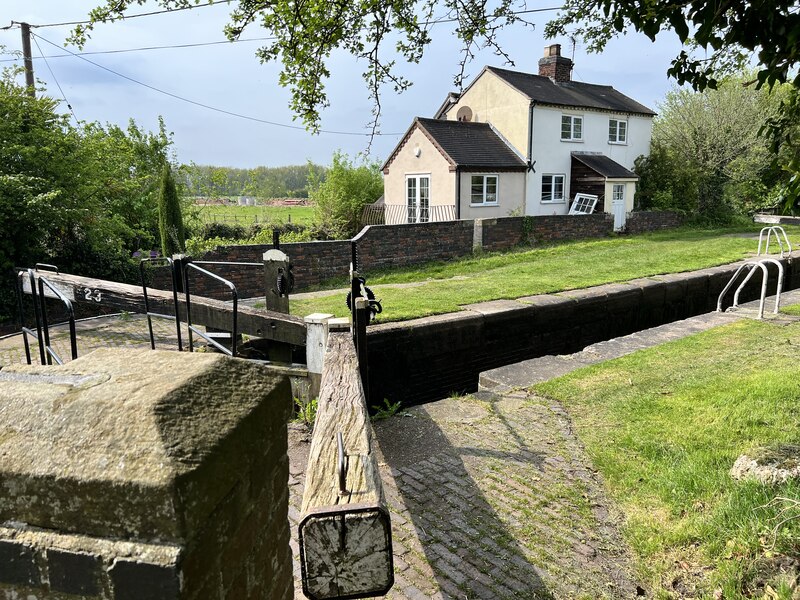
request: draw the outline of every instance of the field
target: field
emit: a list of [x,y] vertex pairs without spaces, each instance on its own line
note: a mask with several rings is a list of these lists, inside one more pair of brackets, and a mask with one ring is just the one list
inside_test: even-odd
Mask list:
[[258,206],[218,205],[208,204],[210,205],[195,205],[197,218],[204,223],[217,222],[226,224],[247,226],[258,223],[286,223],[291,222],[296,224],[309,225],[313,221],[314,213],[314,206],[276,206],[272,205]]
[[[461,305],[498,299],[508,299],[580,288],[666,273],[688,271],[729,263],[754,255],[757,248],[757,229],[751,230],[752,235],[728,230],[699,230],[685,229],[647,235],[627,236],[560,244],[556,246],[497,254],[480,255],[464,259],[384,272],[372,270],[365,264],[362,271],[385,307],[379,320],[394,321],[457,311]],[[345,316],[346,310],[341,295],[327,297],[291,300],[292,314],[304,315],[319,312]],[[345,278],[329,282],[328,287],[339,288],[347,286]],[[799,237],[800,228],[786,229],[790,236]]]
[[576,429],[610,493],[625,514],[624,533],[633,550],[648,596],[659,598],[763,598],[792,600],[800,597],[800,480],[770,486],[752,481],[735,481],[728,472],[738,456],[758,448],[790,444],[800,453],[800,414],[797,409],[800,386],[797,376],[797,348],[800,343],[800,322],[785,326],[767,322],[743,321],[581,370],[533,388],[536,393],[559,400],[566,406]]

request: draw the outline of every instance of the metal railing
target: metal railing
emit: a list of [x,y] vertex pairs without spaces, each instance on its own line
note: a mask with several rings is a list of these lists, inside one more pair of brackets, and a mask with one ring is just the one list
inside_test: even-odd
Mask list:
[[759,257],[762,253],[762,242],[764,241],[765,233],[766,231],[766,242],[764,254],[769,254],[770,238],[774,235],[775,238],[780,248],[780,258],[783,258],[785,250],[783,242],[785,241],[789,253],[792,253],[792,246],[785,231],[782,226],[773,225],[761,229],[759,236],[759,242],[757,254]]
[[747,274],[741,282],[734,293],[733,303],[730,309],[736,309],[739,305],[739,300],[741,292],[753,276],[757,269],[761,271],[762,275],[760,298],[758,313],[758,319],[763,319],[767,289],[768,275],[769,277],[768,265],[773,264],[777,266],[778,272],[778,276],[773,314],[778,314],[780,306],[780,296],[782,291],[784,275],[783,266],[777,259],[767,258],[756,261],[751,261],[743,264],[739,267],[720,294],[718,298],[717,307],[717,312],[723,312],[722,305],[725,296],[743,271],[748,270]]
[[47,364],[51,365],[54,359],[58,365],[63,365],[63,361],[50,344],[49,326],[45,298],[44,285],[64,304],[68,317],[70,337],[71,360],[76,359],[78,355],[77,350],[75,318],[71,301],[56,287],[43,276],[38,276],[38,291],[41,314],[41,323],[44,341],[44,350],[46,354]]
[[[427,217],[424,221],[418,220],[414,222],[432,222],[452,221],[456,220],[455,205],[429,205]],[[409,222],[408,213],[408,207],[405,205],[388,205],[384,205],[385,224],[404,224]]]
[[[184,263],[184,274],[183,272],[188,334],[189,351],[193,353],[193,333],[198,335],[219,351],[229,356],[236,356],[237,348],[238,329],[237,325],[238,317],[238,293],[235,285],[231,281],[197,265],[210,265],[247,266],[263,268],[263,263],[251,263],[216,261],[196,261]],[[230,289],[232,300],[232,324],[230,332],[231,336],[231,349],[227,348],[212,337],[208,332],[204,332],[193,326],[191,316],[191,298],[189,282],[189,270],[194,270],[219,282]]]
[[[152,322],[152,317],[174,320],[176,327],[177,342],[179,351],[183,351],[181,328],[178,305],[178,282],[176,278],[175,266],[172,259],[168,257],[158,257],[141,259],[139,267],[143,293],[144,302],[149,334],[151,349],[155,350],[155,340]],[[145,277],[145,263],[157,263],[170,265],[172,289],[174,304],[174,316],[151,311],[150,308]]]
[[[59,365],[63,365],[63,360],[53,347],[50,338],[50,325],[47,312],[46,299],[50,297],[60,301],[66,310],[70,341],[71,359],[77,358],[77,347],[75,317],[72,302],[52,283],[38,272],[43,271],[59,274],[57,266],[41,263],[37,263],[34,268],[29,268],[18,273],[17,288],[20,328],[22,333],[27,365],[32,363],[29,336],[35,336],[38,344],[41,365],[52,365],[54,360]],[[36,331],[26,325],[24,298],[25,293],[30,293],[32,302],[31,308],[35,319]],[[30,290],[25,290],[26,282]]]

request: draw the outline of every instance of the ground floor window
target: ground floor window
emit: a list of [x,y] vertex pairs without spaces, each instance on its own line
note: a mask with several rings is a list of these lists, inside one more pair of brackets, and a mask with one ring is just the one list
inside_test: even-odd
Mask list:
[[624,202],[625,196],[625,184],[613,184],[612,189],[612,202]]
[[564,202],[564,197],[565,175],[561,174],[544,174],[542,177],[542,186],[541,203],[551,203]]
[[498,175],[471,175],[471,192],[470,201],[472,205],[480,205],[489,204],[493,205],[498,203]]
[[407,176],[407,223],[429,222],[430,191],[430,175],[415,175],[413,176]]

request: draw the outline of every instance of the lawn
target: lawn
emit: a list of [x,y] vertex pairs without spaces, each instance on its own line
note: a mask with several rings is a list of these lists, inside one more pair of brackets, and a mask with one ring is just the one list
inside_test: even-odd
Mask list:
[[[695,230],[683,229],[647,235],[625,236],[560,244],[555,246],[504,253],[481,255],[464,259],[384,272],[371,271],[368,264],[362,268],[369,286],[416,282],[413,287],[375,289],[376,294],[383,302],[384,311],[379,320],[394,321],[457,311],[461,305],[497,299],[512,299],[526,296],[587,287],[660,274],[693,270],[729,263],[754,255],[758,245],[757,238],[745,237],[727,230]],[[302,315],[318,312],[345,316],[347,311],[341,294],[330,297],[291,301],[291,314]],[[327,287],[346,287],[348,281],[342,279],[329,282]],[[796,238],[800,232],[800,228],[787,231]],[[757,235],[758,228],[751,231]]]
[[732,480],[728,472],[738,456],[759,447],[778,443],[800,444],[800,380],[797,376],[800,323],[782,326],[766,322],[743,321],[588,368],[531,388],[538,394],[557,399],[565,405],[595,467],[599,470],[611,495],[625,515],[624,533],[633,550],[647,592],[657,598],[698,597],[734,599],[747,597],[792,599],[800,597],[798,582],[782,571],[800,570],[800,481],[772,486]]
[[290,221],[296,224],[310,225],[314,216],[314,206],[276,206],[268,205],[260,206],[214,205],[210,204],[204,206],[196,205],[198,218],[203,222],[216,222],[246,226],[258,223],[286,223]]

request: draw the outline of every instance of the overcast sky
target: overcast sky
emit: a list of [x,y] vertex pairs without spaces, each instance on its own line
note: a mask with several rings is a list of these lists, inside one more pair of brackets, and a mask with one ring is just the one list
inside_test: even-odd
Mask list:
[[[34,71],[50,96],[62,98],[56,80],[79,120],[125,125],[131,118],[146,129],[156,129],[159,114],[165,119],[168,130],[173,133],[178,161],[244,167],[302,164],[308,160],[329,165],[332,152],[339,149],[351,155],[364,151],[368,142],[365,135],[310,134],[305,131],[255,122],[196,106],[150,89],[143,84],[219,109],[299,128],[288,106],[290,93],[278,85],[278,64],[262,65],[254,55],[258,41],[197,47],[150,50],[85,56],[91,61],[141,83],[136,83],[73,56],[36,59],[42,53],[47,57],[66,53],[63,44],[71,26],[33,28],[39,48],[33,43]],[[574,80],[610,85],[655,110],[672,84],[665,75],[671,59],[680,49],[676,40],[666,37],[653,44],[642,35],[630,34],[609,44],[603,55],[587,54],[580,44],[574,49]],[[373,141],[372,156],[384,160],[416,116],[431,117],[453,87],[453,76],[458,71],[459,47],[449,24],[439,24],[432,31],[433,42],[419,65],[401,65],[402,74],[415,83],[411,89],[398,95],[388,87],[383,94],[382,134]],[[225,40],[222,31],[231,7],[222,3],[191,10],[132,19],[111,24],[98,24],[83,52],[103,52],[155,46],[205,43]],[[344,53],[335,53],[330,60],[331,79],[326,83],[331,106],[323,111],[322,129],[364,134],[370,119],[371,104],[361,76],[364,65]],[[569,56],[573,50],[569,40],[545,40],[543,26],[556,12],[534,14],[535,30],[518,25],[503,32],[500,42],[516,64],[510,67],[488,50],[479,54],[467,70],[473,78],[486,64],[536,73],[545,45],[562,43],[562,53]],[[13,21],[46,24],[83,20],[97,2],[90,0],[0,0],[0,28]],[[21,50],[19,28],[0,31],[0,44],[10,51]],[[246,39],[266,36],[259,26],[252,26],[241,36]],[[159,9],[153,2],[130,8],[129,13],[147,12]],[[558,2],[539,1],[530,7],[558,6]],[[70,45],[67,50],[80,52]]]

